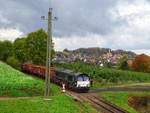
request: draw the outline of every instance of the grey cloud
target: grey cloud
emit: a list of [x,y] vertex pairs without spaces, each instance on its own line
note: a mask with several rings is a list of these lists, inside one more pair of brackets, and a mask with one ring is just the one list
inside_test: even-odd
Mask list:
[[47,9],[48,8],[44,6],[47,6],[47,1],[45,2],[38,0],[34,1],[26,0],[1,0],[0,3],[0,10],[4,16],[5,17],[12,22],[8,24],[3,24],[1,23],[0,25],[4,27],[18,27],[24,32],[26,32],[24,33],[30,32],[40,27],[42,27],[42,23],[40,19],[41,15],[45,15],[47,13],[45,13]]
[[[53,22],[53,33],[54,37],[58,37],[61,38],[66,37],[70,37],[70,38],[74,36],[81,37],[92,38],[92,35],[90,35],[91,37],[85,36],[90,34],[95,34],[100,36],[100,38],[104,38],[106,41],[105,47],[115,48],[116,49],[120,48],[125,49],[149,49],[150,47],[148,43],[150,39],[144,37],[148,37],[146,32],[144,36],[142,31],[141,36],[135,31],[131,33],[131,32],[124,32],[124,29],[123,29],[119,31],[119,29],[123,26],[125,29],[130,26],[128,26],[128,20],[123,18],[123,19],[119,18],[115,20],[114,21],[113,16],[110,12],[110,10],[117,6],[119,2],[123,4],[123,0],[0,0],[0,18],[3,18],[3,20],[0,20],[0,28],[9,28],[16,27],[26,34],[27,33],[35,30],[39,28],[43,28],[46,29],[47,27],[47,23],[39,18],[43,15],[47,15],[48,8],[51,7],[53,8],[53,17],[55,16],[59,17],[57,21]],[[123,35],[129,34],[131,37],[131,43],[124,44],[124,43],[120,37],[123,33]],[[136,42],[136,36],[140,36],[144,40],[146,40],[139,43]],[[135,1],[141,1],[139,0],[127,0],[130,4],[134,4]],[[118,30],[118,35],[114,34],[114,30]],[[133,43],[132,40],[135,40],[136,43]],[[120,38],[120,41],[116,41],[116,39],[119,40]]]
[[63,36],[65,35],[69,36],[74,35],[85,35],[88,33],[98,34],[105,35],[111,32],[113,24],[117,24],[111,20],[111,17],[108,11],[109,11],[109,9],[115,5],[116,1],[117,0],[91,0],[93,1],[85,0],[54,0],[52,1],[52,5],[54,8],[54,15],[57,15],[59,19],[55,24],[56,32],[55,30],[55,35]]
[[54,22],[54,36],[58,36],[63,37],[63,36],[80,35],[85,35],[88,33],[93,33],[100,34],[104,35],[110,33],[112,29],[112,27],[115,23],[112,21],[110,16],[108,12],[109,8],[113,7],[115,5],[116,1],[117,0],[52,0],[51,2],[48,0],[38,0],[34,1],[28,0],[1,0],[0,3],[0,11],[2,11],[4,16],[8,18],[7,19],[12,21],[12,23],[8,24],[8,25],[0,23],[1,26],[9,27],[12,26],[17,26],[26,33],[42,27],[47,28],[46,23],[44,23],[40,20],[40,16],[45,15],[47,15],[47,11],[50,4],[52,8],[53,6],[53,16],[56,16],[60,19],[56,22]]

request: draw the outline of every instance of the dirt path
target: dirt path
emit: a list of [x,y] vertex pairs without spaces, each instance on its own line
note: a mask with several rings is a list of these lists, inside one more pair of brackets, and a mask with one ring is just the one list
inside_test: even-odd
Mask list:
[[102,92],[115,91],[124,91],[135,92],[139,92],[148,91],[149,93],[150,89],[150,86],[134,86],[130,87],[118,87],[104,88],[100,88],[92,90],[91,90],[88,92],[94,93],[98,92]]
[[5,97],[1,96],[0,99],[1,100],[7,100],[20,99],[30,99],[34,97],[7,97],[9,96]]

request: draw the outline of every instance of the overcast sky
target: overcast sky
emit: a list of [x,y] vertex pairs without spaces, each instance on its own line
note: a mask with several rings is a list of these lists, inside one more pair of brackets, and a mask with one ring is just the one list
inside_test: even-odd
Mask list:
[[47,22],[40,19],[41,15],[47,15],[47,11],[49,7],[53,7],[53,16],[57,16],[58,20],[53,22],[53,34],[55,45],[56,50],[62,50],[66,48],[70,49],[74,49],[82,47],[104,47],[114,49],[121,49],[130,50],[134,51],[138,53],[145,53],[150,54],[150,43],[149,45],[150,39],[150,0],[31,0],[0,0],[0,40],[14,40],[15,38],[23,36],[30,32],[34,31],[40,28],[47,29]]

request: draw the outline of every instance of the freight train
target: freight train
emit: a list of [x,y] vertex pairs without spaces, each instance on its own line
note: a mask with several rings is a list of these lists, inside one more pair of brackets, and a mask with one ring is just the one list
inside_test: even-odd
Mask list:
[[[50,78],[51,82],[55,83],[59,85],[65,84],[66,88],[77,92],[88,92],[90,88],[91,84],[91,80],[89,76],[90,75],[88,75],[84,73],[75,73],[72,71],[71,70],[57,69],[53,67],[51,67],[50,72]],[[46,68],[43,66],[39,66],[31,64],[26,63],[21,66],[22,71],[26,73],[32,74],[39,77],[44,79],[45,77]]]

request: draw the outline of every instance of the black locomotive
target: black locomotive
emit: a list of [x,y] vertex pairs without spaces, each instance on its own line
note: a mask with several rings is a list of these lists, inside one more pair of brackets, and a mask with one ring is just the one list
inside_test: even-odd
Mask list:
[[88,91],[90,88],[91,82],[90,78],[87,74],[81,73],[74,73],[73,71],[69,70],[57,69],[56,72],[56,74],[54,78],[54,82],[58,83],[56,84],[60,84],[64,83],[68,89],[69,89],[80,92],[88,92]]

